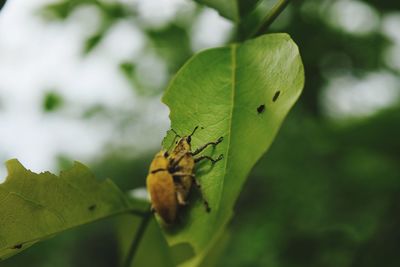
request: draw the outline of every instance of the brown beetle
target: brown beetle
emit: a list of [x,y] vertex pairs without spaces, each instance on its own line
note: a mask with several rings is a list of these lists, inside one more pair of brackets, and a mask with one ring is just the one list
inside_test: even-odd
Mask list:
[[211,145],[216,146],[224,139],[221,136],[216,142],[210,142],[191,152],[191,138],[198,128],[197,126],[190,135],[181,137],[174,131],[176,136],[180,138],[177,142],[171,153],[164,151],[157,153],[150,166],[149,173],[147,177],[147,186],[151,201],[153,210],[168,224],[172,223],[176,220],[176,216],[180,206],[184,206],[193,184],[199,189],[207,212],[211,211],[209,206],[202,193],[200,185],[196,179],[194,172],[195,164],[200,161],[205,159],[210,160],[213,164],[222,159],[222,154],[216,159],[206,156],[194,157],[203,151],[207,147]]

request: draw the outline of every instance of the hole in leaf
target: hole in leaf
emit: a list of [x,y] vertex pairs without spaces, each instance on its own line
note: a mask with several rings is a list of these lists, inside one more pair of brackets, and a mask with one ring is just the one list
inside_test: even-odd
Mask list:
[[94,211],[96,209],[96,205],[94,204],[88,207],[89,212],[90,211]]
[[274,102],[278,99],[280,95],[280,91],[276,91],[274,96],[273,97],[272,101]]
[[257,108],[258,115],[259,114],[260,114],[264,112],[265,110],[265,105],[263,104],[261,105]]
[[22,248],[22,244],[18,244],[14,246],[13,249],[21,249]]

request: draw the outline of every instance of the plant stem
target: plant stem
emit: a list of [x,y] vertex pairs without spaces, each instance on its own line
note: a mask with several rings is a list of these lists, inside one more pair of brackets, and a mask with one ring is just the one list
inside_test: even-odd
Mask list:
[[142,215],[142,220],[135,234],[135,236],[129,249],[125,262],[123,266],[126,267],[130,267],[134,258],[136,252],[140,242],[144,234],[151,217],[152,213],[150,210]]
[[268,13],[262,21],[258,28],[249,36],[251,38],[262,34],[266,32],[269,27],[282,12],[286,7],[289,4],[290,0],[278,0],[277,2]]
[[6,3],[6,0],[0,0],[0,11]]

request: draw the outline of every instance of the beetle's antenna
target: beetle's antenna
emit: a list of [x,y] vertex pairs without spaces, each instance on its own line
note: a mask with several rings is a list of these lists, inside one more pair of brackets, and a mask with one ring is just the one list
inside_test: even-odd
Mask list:
[[188,137],[189,137],[193,136],[196,131],[199,127],[200,126],[196,126],[192,132]]
[[169,152],[171,148],[172,148],[175,143],[176,138],[181,136],[177,135],[175,135],[175,136],[172,141],[170,146],[168,147],[167,152]]
[[171,130],[174,134],[175,132],[176,137],[174,138],[178,137],[181,138],[181,137],[175,130],[171,128]]

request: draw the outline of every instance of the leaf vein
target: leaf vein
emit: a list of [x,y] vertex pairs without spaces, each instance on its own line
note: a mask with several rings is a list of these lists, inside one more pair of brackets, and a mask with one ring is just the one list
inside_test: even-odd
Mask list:
[[228,134],[227,148],[226,150],[227,156],[226,156],[224,168],[225,172],[225,176],[221,183],[221,191],[220,191],[218,203],[220,204],[224,187],[224,184],[228,167],[228,165],[230,153],[231,140],[232,128],[233,115],[235,98],[236,82],[236,76],[237,62],[236,56],[237,50],[237,46],[236,44],[232,44],[231,49],[231,58],[232,70],[231,77],[232,82],[231,91],[232,89],[231,98],[231,109],[229,117]]

